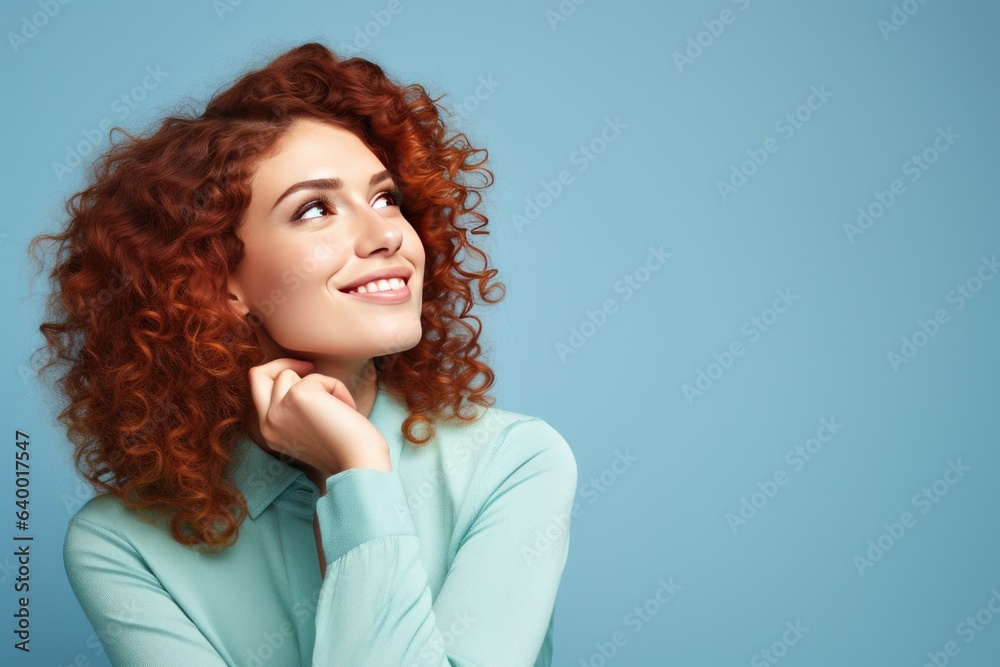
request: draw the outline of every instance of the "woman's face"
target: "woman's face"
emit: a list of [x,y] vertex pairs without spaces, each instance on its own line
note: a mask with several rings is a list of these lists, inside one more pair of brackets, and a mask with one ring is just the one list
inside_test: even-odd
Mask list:
[[[420,238],[401,213],[394,191],[395,185],[384,166],[356,135],[340,127],[310,119],[297,119],[281,140],[278,152],[260,162],[251,182],[252,199],[238,233],[245,245],[245,258],[230,279],[229,288],[239,314],[249,313],[269,360],[287,356],[316,362],[315,372],[334,369],[357,369],[371,358],[413,348],[422,336],[420,320],[425,256]],[[347,288],[370,275],[388,272],[403,278],[405,287],[392,280],[379,284],[386,291],[351,294]]]

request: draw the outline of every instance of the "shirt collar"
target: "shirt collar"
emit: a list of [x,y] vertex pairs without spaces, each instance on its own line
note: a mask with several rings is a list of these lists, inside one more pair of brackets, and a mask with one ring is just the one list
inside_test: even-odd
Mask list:
[[[265,451],[245,435],[237,443],[233,461],[229,466],[230,477],[245,497],[251,520],[255,520],[272,503],[311,521],[320,490],[302,471]],[[388,392],[380,380],[373,406],[368,419],[382,434],[388,443],[393,471],[397,467],[403,439],[400,429],[408,413],[404,399]]]

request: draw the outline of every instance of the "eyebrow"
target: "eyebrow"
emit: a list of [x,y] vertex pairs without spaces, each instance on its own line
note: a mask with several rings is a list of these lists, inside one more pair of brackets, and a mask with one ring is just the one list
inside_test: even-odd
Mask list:
[[[300,182],[292,185],[277,199],[272,209],[276,208],[285,198],[298,191],[306,189],[313,189],[336,190],[343,187],[343,182],[341,178],[332,178],[314,179]],[[384,180],[388,180],[392,178],[391,174],[388,170],[384,170],[373,175],[370,179],[368,185],[370,187]]]

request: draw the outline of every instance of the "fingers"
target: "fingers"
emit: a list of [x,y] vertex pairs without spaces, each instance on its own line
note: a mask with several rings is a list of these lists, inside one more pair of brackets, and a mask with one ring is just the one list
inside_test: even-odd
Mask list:
[[357,411],[356,403],[345,384],[339,380],[319,373],[312,373],[302,378],[303,381],[309,380],[319,382],[327,392]]
[[289,367],[279,370],[272,384],[270,399],[270,406],[277,405],[284,397],[290,388],[301,380],[301,376]]
[[[270,406],[275,400],[276,390],[281,389],[280,397],[284,395],[288,388],[298,380],[298,373],[303,373],[314,367],[313,363],[305,360],[290,358],[280,358],[250,369],[249,374],[252,396],[260,423],[264,420]],[[281,374],[285,370],[291,370],[291,373]],[[279,382],[275,381],[279,376],[283,377]]]
[[356,411],[357,405],[347,386],[338,379],[319,373],[303,374],[315,367],[314,362],[287,357],[274,360],[250,369],[251,393],[257,412],[261,434],[267,437],[265,425],[271,408],[282,401],[293,386],[307,381],[311,384],[315,383],[324,391]]

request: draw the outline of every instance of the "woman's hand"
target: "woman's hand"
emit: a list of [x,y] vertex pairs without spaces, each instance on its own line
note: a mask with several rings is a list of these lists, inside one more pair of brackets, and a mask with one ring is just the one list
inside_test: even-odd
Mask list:
[[258,415],[261,434],[273,450],[295,458],[321,471],[327,477],[352,467],[366,467],[389,471],[391,467],[387,443],[382,435],[368,419],[358,413],[356,403],[345,385],[339,380],[317,373],[299,376],[314,367],[313,362],[285,357],[251,368],[249,374],[252,395]]

